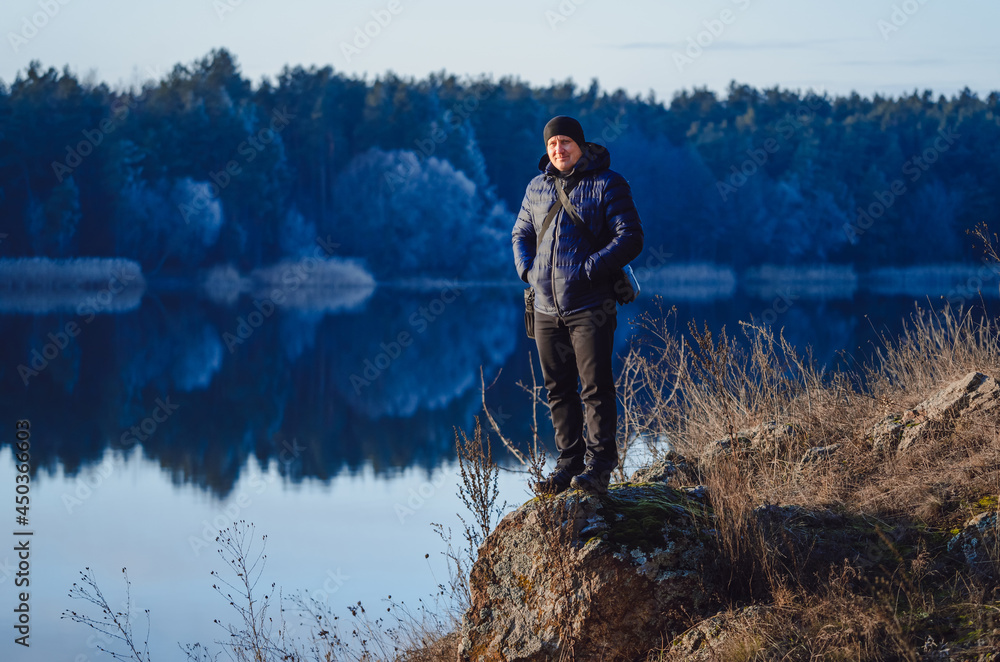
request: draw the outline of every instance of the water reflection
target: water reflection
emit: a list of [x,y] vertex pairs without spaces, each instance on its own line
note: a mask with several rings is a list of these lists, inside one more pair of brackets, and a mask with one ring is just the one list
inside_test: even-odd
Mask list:
[[276,457],[289,475],[327,477],[371,462],[376,469],[414,465],[436,466],[452,447],[452,426],[468,424],[479,406],[479,368],[491,380],[514,351],[520,315],[514,303],[486,289],[449,287],[419,292],[381,288],[364,306],[336,314],[292,308],[254,317],[254,300],[248,297],[231,308],[221,308],[187,293],[152,293],[135,312],[101,316],[70,340],[24,383],[16,367],[30,362],[32,349],[46,345],[49,335],[76,319],[69,314],[0,317],[3,335],[1,380],[8,397],[1,406],[10,417],[33,417],[48,430],[53,442],[38,449],[37,465],[52,469],[59,460],[71,474],[82,465],[97,462],[106,448],[128,450],[137,445],[171,471],[176,481],[196,483],[226,495],[249,456],[256,455],[263,464]]
[[[98,463],[107,449],[129,452],[136,448],[168,471],[176,484],[192,483],[223,497],[230,493],[248,459],[255,457],[264,467],[275,461],[281,474],[295,482],[309,476],[323,480],[370,465],[377,473],[414,466],[431,469],[453,455],[454,426],[470,429],[481,406],[480,367],[488,384],[500,375],[486,396],[507,437],[526,442],[531,434],[531,403],[516,382],[530,383],[533,345],[522,332],[520,288],[465,287],[446,283],[422,291],[381,286],[365,303],[336,311],[280,307],[265,317],[248,294],[224,307],[187,292],[150,291],[136,309],[97,316],[73,337],[59,335],[80,317],[69,313],[0,316],[0,379],[5,397],[0,405],[2,420],[30,418],[47,440],[36,448],[35,465],[51,473],[59,464],[71,476],[85,465]],[[814,291],[790,285],[737,291],[728,298],[677,298],[676,332],[685,333],[688,319],[739,335],[739,322],[753,320],[780,330],[798,348],[812,347],[816,361],[831,368],[870,357],[879,332],[897,333],[915,305],[913,296],[886,296],[851,290],[851,296],[817,298]],[[626,352],[636,317],[675,302],[650,295],[620,311],[617,352]],[[19,367],[31,365],[35,351],[44,359],[26,380]],[[995,315],[998,302],[986,301]]]

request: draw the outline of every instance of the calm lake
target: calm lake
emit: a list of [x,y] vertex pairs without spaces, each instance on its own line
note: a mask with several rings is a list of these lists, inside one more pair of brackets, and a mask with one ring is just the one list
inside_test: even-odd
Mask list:
[[[236,613],[212,588],[212,571],[226,572],[214,539],[220,528],[244,519],[267,537],[262,588],[275,582],[285,595],[307,594],[342,616],[358,601],[383,613],[387,595],[411,605],[430,597],[447,578],[444,545],[430,524],[440,523],[460,534],[454,450],[455,427],[471,432],[481,407],[480,370],[488,385],[487,403],[509,437],[524,442],[530,437],[531,404],[517,382],[530,383],[534,347],[523,332],[521,288],[441,284],[419,287],[379,286],[370,296],[338,306],[295,305],[267,310],[245,295],[224,303],[177,284],[153,282],[133,307],[80,316],[73,306],[0,307],[2,401],[0,405],[0,490],[8,507],[0,551],[0,632],[4,632],[3,659],[33,661],[106,659],[92,630],[59,617],[67,608],[99,616],[92,607],[67,595],[82,570],[90,568],[112,606],[122,610],[126,591],[121,568],[128,568],[134,608],[150,610],[149,644],[152,660],[184,659],[177,643],[214,644],[226,634],[213,620],[235,623]],[[895,335],[915,306],[937,307],[969,282],[954,275],[932,285],[884,274],[878,280],[825,287],[797,279],[685,287],[653,280],[638,302],[619,310],[618,350],[626,351],[634,317],[653,309],[658,291],[665,306],[677,306],[678,334],[690,319],[737,333],[739,320],[758,319],[782,328],[797,347],[812,346],[817,361],[835,368],[845,356],[868,361],[881,331]],[[27,526],[18,526],[13,505],[17,470],[12,444],[18,420],[30,420],[30,508]],[[529,497],[523,473],[501,472],[501,498],[515,507]],[[14,645],[19,591],[30,592],[30,649]],[[30,588],[17,587],[18,558],[13,532],[30,531]],[[965,303],[1000,313],[995,279]],[[145,619],[138,617],[137,634],[145,633]]]

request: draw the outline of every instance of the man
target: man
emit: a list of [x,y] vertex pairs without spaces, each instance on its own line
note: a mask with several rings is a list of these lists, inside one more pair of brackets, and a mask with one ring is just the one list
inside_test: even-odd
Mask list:
[[[617,419],[616,389],[612,371],[613,339],[617,323],[613,279],[618,270],[640,254],[644,236],[628,183],[620,174],[610,170],[610,154],[606,148],[586,141],[579,121],[560,115],[547,122],[542,135],[547,152],[538,163],[541,173],[530,181],[511,235],[517,274],[535,290],[534,332],[559,452],[554,472],[535,485],[536,492],[554,494],[573,487],[597,494],[606,494],[610,476],[618,462],[616,439]],[[577,216],[589,228],[593,238],[578,226],[561,200],[560,188]],[[546,217],[558,201],[561,206],[546,226]],[[581,404],[585,405],[587,434],[584,438],[584,413]],[[583,388],[578,393],[578,378]]]

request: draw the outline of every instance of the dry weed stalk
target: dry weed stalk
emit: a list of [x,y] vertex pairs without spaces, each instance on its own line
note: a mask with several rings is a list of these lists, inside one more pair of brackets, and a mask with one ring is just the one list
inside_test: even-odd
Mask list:
[[255,592],[267,561],[265,552],[267,535],[261,535],[259,549],[255,549],[254,525],[241,520],[222,530],[216,538],[219,556],[236,578],[235,585],[216,571],[211,572],[216,582],[212,587],[239,614],[240,622],[237,626],[230,623],[224,624],[218,619],[214,621],[227,632],[228,638],[218,643],[238,662],[262,662],[273,659],[287,659],[289,652],[284,641],[284,633],[279,622],[277,633],[275,621],[267,614],[275,587],[274,582],[269,586],[270,592],[258,598]]
[[995,264],[1000,264],[1000,236],[995,232],[991,235],[987,223],[979,223],[976,227],[972,234],[983,242],[984,255],[987,262],[991,262]]
[[539,457],[544,456],[543,445],[540,440],[538,421],[538,411],[540,407],[548,409],[547,403],[543,401],[541,395],[543,388],[538,382],[533,359],[529,352],[529,366],[531,371],[532,383],[530,387],[519,381],[518,386],[527,393],[532,403],[532,441],[529,454],[523,464],[529,467],[534,466],[535,459]]
[[455,433],[455,441],[460,473],[460,482],[458,486],[458,496],[472,516],[471,524],[459,515],[464,527],[464,536],[467,543],[470,562],[474,562],[477,551],[507,508],[507,502],[498,503],[499,493],[498,478],[500,469],[494,460],[488,438],[483,435],[481,424],[477,416],[473,438],[469,439],[465,432],[456,428]]
[[[494,431],[507,449],[523,466],[527,463],[527,459],[523,453],[517,448],[515,444],[502,433],[500,426],[494,418],[489,408],[486,403],[486,392],[488,389],[485,384],[483,369],[481,365],[480,370],[481,386],[482,406],[484,415]],[[491,386],[499,379],[500,372],[499,371]]]
[[64,610],[61,617],[86,625],[104,636],[103,640],[107,642],[117,641],[123,643],[127,652],[121,653],[100,643],[96,645],[97,650],[108,654],[116,660],[134,660],[138,662],[150,662],[151,658],[148,648],[149,628],[149,609],[144,611],[147,627],[141,646],[133,630],[132,619],[133,605],[131,595],[131,585],[126,568],[121,568],[126,588],[123,612],[114,610],[101,590],[91,569],[88,567],[80,573],[80,583],[74,583],[69,593],[70,598],[83,600],[98,608],[100,615],[97,619],[72,610]]
[[530,351],[528,357],[532,379],[532,383],[530,387],[520,381],[516,384],[527,393],[532,403],[532,440],[527,454],[519,449],[516,444],[503,433],[498,422],[494,419],[486,402],[486,392],[499,378],[499,373],[489,388],[485,384],[482,367],[480,367],[482,403],[484,414],[491,427],[510,453],[522,466],[527,467],[531,464],[531,454],[538,456],[541,446],[538,423],[538,410],[540,406],[547,408],[547,404],[542,399],[541,394],[543,387],[538,384],[533,358]]

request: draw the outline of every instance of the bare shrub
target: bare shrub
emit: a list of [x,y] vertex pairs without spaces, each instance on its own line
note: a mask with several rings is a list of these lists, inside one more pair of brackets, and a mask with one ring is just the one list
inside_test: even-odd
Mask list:
[[80,573],[80,583],[74,582],[69,593],[70,598],[83,600],[97,608],[100,614],[97,618],[72,610],[64,610],[61,617],[85,625],[102,634],[106,637],[105,641],[120,642],[127,651],[123,653],[99,643],[96,646],[99,651],[107,653],[116,660],[134,660],[138,662],[150,662],[151,658],[148,649],[149,625],[149,610],[143,611],[147,624],[146,631],[141,644],[133,630],[132,619],[133,605],[131,597],[131,585],[126,568],[122,569],[126,589],[122,610],[115,610],[103,593],[92,570],[88,567]]
[[469,557],[473,560],[477,549],[486,539],[507,506],[506,502],[498,503],[499,493],[498,478],[500,469],[494,460],[488,438],[484,436],[478,417],[476,419],[474,434],[471,440],[462,430],[456,429],[456,451],[460,472],[460,482],[458,488],[458,496],[471,514],[472,522],[468,523],[462,515],[458,515],[464,526],[464,536],[467,542]]
[[212,587],[239,615],[239,624],[224,624],[216,618],[216,623],[222,627],[229,637],[218,643],[238,662],[261,662],[272,659],[283,659],[289,654],[283,641],[283,634],[280,628],[275,632],[275,623],[268,613],[275,587],[273,583],[268,587],[270,591],[259,598],[255,593],[266,563],[266,535],[261,536],[259,550],[255,545],[253,524],[242,520],[222,530],[215,540],[219,545],[218,552],[227,568],[235,575],[235,584],[217,571],[211,571],[216,582]]

